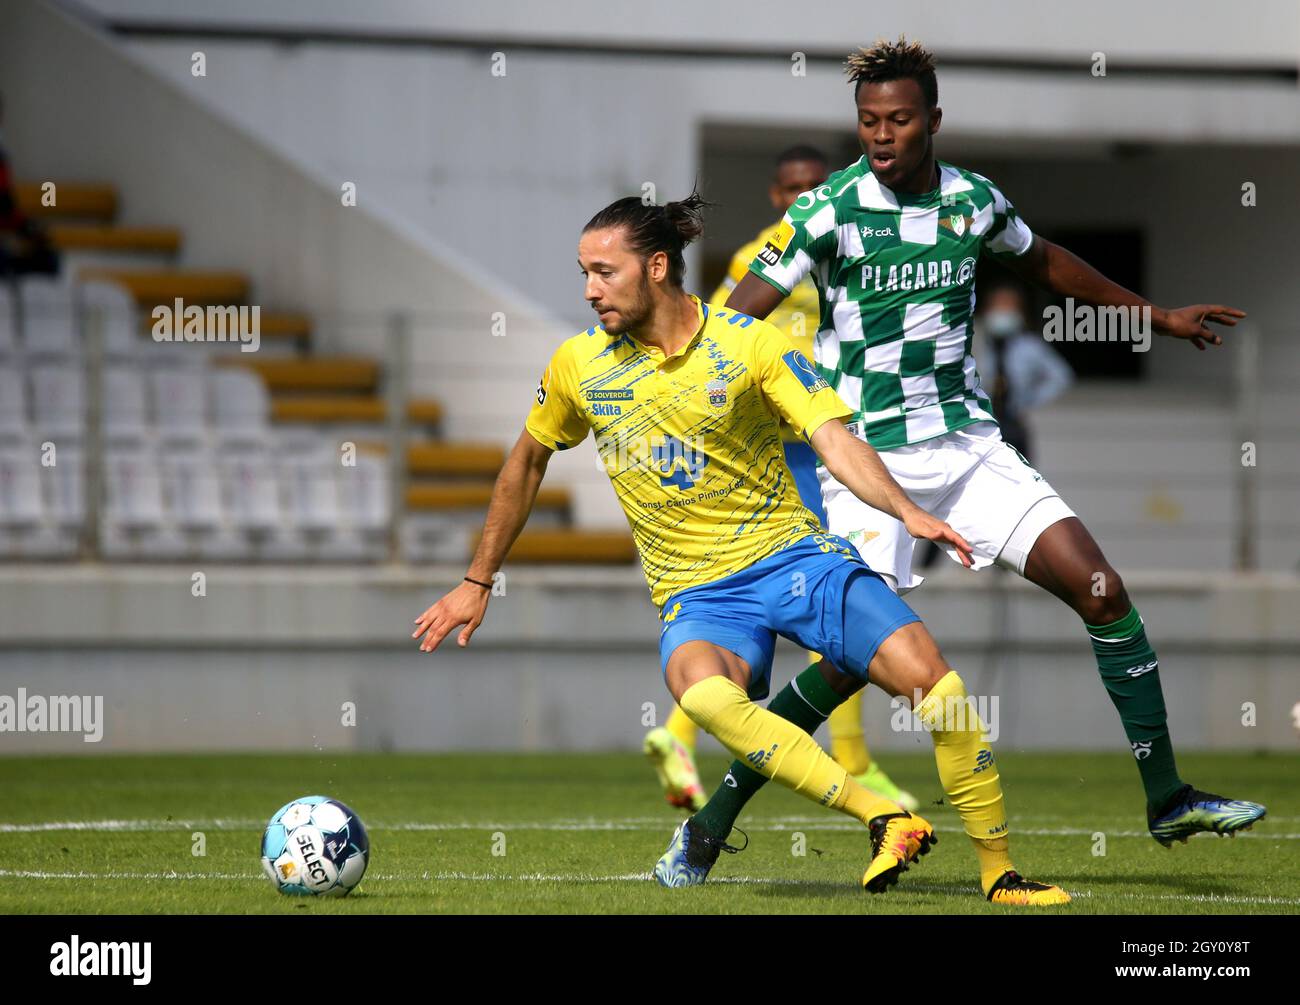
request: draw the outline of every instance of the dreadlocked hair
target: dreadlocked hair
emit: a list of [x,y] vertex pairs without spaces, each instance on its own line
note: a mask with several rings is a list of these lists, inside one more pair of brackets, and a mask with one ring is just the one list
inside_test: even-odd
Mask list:
[[881,83],[901,79],[915,79],[922,90],[928,108],[934,108],[938,102],[938,94],[934,55],[919,42],[909,42],[902,35],[895,43],[881,38],[869,48],[860,48],[849,55],[845,62],[845,72],[854,86],[856,96],[861,83]]

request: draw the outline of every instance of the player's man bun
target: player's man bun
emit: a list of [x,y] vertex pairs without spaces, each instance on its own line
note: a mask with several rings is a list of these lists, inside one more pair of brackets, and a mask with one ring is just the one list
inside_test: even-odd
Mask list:
[[710,205],[694,190],[685,198],[661,206],[644,202],[640,197],[627,197],[610,204],[595,215],[583,229],[584,233],[592,230],[612,228],[625,228],[629,247],[644,259],[660,251],[667,253],[669,264],[669,283],[681,287],[686,273],[683,249],[703,233],[703,213]]
[[845,72],[854,86],[855,98],[861,83],[880,83],[901,79],[914,79],[920,85],[928,107],[933,109],[938,103],[937,82],[934,55],[917,41],[909,42],[901,35],[895,43],[880,38],[870,47],[859,48],[848,56],[845,63]]

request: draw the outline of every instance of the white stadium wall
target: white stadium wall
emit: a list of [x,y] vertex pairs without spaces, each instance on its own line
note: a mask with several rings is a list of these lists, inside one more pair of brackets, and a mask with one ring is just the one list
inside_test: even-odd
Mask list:
[[[0,572],[0,695],[101,695],[104,700],[104,738],[94,745],[70,733],[0,733],[0,753],[77,752],[214,749],[555,750],[639,749],[648,702],[661,724],[671,707],[657,657],[658,623],[638,571],[507,569],[507,587],[465,651],[449,639],[436,654],[419,654],[409,637],[412,618],[459,578],[459,569],[400,574],[382,571],[208,569],[207,597],[192,597],[188,569],[105,568]],[[1134,574],[1127,577],[1158,653],[1173,737],[1180,749],[1294,750],[1300,739],[1291,723],[1291,708],[1300,698],[1300,589],[1291,577],[1208,578]],[[1127,750],[1119,722],[1100,681],[1086,635],[1071,611],[1049,596],[1008,575],[952,572],[909,596],[974,695],[997,699],[996,744],[1001,749]],[[867,698],[867,732],[875,750],[929,750],[924,734],[892,728],[889,700],[873,687]],[[804,654],[784,642],[777,650],[774,691],[806,664]],[[355,725],[344,724],[346,702],[355,707]]]

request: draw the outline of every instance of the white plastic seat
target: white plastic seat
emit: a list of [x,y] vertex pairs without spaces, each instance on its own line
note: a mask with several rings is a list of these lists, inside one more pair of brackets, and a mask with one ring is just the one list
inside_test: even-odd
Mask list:
[[209,374],[209,387],[212,406],[213,430],[218,442],[225,444],[244,442],[266,442],[270,434],[269,424],[270,400],[264,383],[258,375],[241,367],[214,367]]
[[44,521],[44,508],[40,486],[40,467],[39,458],[34,445],[29,444],[25,446],[13,445],[0,447],[0,527],[13,528],[33,527]]
[[79,336],[73,299],[70,290],[58,280],[39,276],[20,278],[19,285],[24,351],[29,358],[68,360],[80,356],[82,344]]
[[79,442],[85,435],[86,417],[85,378],[80,366],[64,362],[60,364],[44,364],[30,367],[30,386],[32,410],[32,425],[37,435],[65,441]]
[[120,365],[104,366],[101,401],[103,422],[102,430],[106,441],[121,443],[142,443],[147,437],[148,431],[146,399],[146,381],[138,368]]
[[160,443],[200,443],[207,439],[207,388],[206,375],[200,370],[178,369],[159,369],[150,372],[148,379],[151,391],[153,425]]
[[212,531],[222,526],[222,508],[220,477],[215,454],[206,446],[175,445],[160,450],[158,458],[162,474],[169,517],[176,526],[185,531]]
[[105,450],[103,471],[104,483],[104,520],[113,527],[130,530],[155,530],[161,527],[164,519],[164,511],[161,473],[152,452],[144,448],[132,446],[110,447]]
[[282,526],[283,515],[276,476],[269,449],[250,444],[223,450],[219,456],[217,465],[222,489],[222,504],[234,527],[245,532],[267,532]]
[[338,530],[342,521],[339,493],[334,470],[335,462],[326,446],[318,445],[316,449],[280,456],[278,465],[283,497],[286,501],[290,525],[299,530],[309,532],[330,532]]
[[144,354],[145,340],[141,335],[136,304],[130,293],[118,284],[100,280],[91,280],[78,285],[79,314],[84,344],[88,327],[97,317],[102,324],[101,334],[103,355],[106,362],[138,361]]
[[370,454],[358,453],[355,466],[349,467],[339,466],[338,478],[343,515],[348,525],[365,534],[382,534],[387,532],[391,516],[390,495],[391,484],[388,466],[382,458]]
[[54,464],[40,467],[40,472],[45,488],[44,494],[50,519],[61,529],[68,529],[80,534],[87,515],[85,469],[86,460],[83,449],[73,445],[62,445],[57,447]]
[[0,443],[20,441],[27,438],[29,430],[27,393],[25,373],[16,367],[0,366]]

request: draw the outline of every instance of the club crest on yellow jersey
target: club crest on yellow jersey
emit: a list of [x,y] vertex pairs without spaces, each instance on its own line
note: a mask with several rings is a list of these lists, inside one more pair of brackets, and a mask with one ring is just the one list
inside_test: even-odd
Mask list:
[[725,410],[728,404],[728,382],[720,378],[709,381],[705,387],[709,405],[716,411],[721,412]]

